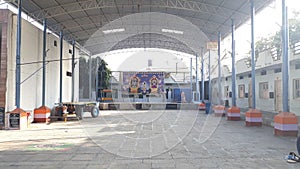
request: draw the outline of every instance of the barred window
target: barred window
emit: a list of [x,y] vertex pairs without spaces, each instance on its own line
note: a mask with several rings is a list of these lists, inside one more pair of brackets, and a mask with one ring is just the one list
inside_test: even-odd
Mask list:
[[225,86],[224,89],[224,94],[225,98],[228,98],[229,96],[229,86]]
[[266,75],[267,73],[267,71],[266,70],[262,70],[261,73],[261,75]]
[[268,99],[269,97],[268,82],[261,82],[263,83],[259,83],[259,98],[264,99]]
[[294,79],[293,82],[293,91],[294,89],[293,94],[295,99],[300,98],[300,79]]

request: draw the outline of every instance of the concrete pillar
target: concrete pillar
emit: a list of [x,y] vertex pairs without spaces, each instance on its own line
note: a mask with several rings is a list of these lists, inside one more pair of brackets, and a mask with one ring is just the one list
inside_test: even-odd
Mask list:
[[262,126],[262,112],[256,109],[256,98],[255,91],[256,93],[255,84],[255,64],[256,66],[255,59],[255,47],[254,28],[255,11],[254,4],[254,0],[251,0],[251,41],[251,64],[252,70],[251,74],[252,88],[252,108],[247,111],[246,114],[245,123],[246,121],[246,126]]
[[235,35],[234,37],[235,30],[235,26],[233,18],[232,20],[232,107],[228,109],[227,116],[227,120],[233,120],[235,121],[240,120],[240,107],[239,109],[236,105],[236,81],[235,64]]

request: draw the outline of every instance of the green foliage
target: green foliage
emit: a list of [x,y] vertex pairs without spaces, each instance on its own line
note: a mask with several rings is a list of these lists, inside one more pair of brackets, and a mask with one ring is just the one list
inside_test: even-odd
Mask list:
[[112,72],[111,71],[108,67],[108,65],[103,59],[100,59],[99,63],[98,61],[98,77],[99,81],[98,83],[99,89],[108,89],[110,86],[110,81],[109,81],[112,76]]
[[[281,31],[277,31],[274,35],[270,37],[262,38],[256,42],[256,49],[258,52],[262,52],[270,49],[275,48],[279,50],[281,49],[281,38],[282,34]],[[292,45],[300,40],[300,20],[296,19],[295,20],[296,16],[295,18],[291,19],[289,19],[289,36],[290,44]]]
[[[81,92],[80,97],[83,98],[89,98],[90,93],[89,88],[90,85],[91,85],[92,89],[96,89],[96,76],[98,76],[98,85],[99,89],[108,89],[110,84],[109,81],[112,75],[112,73],[108,67],[107,68],[107,64],[104,60],[100,59],[98,61],[98,67],[97,64],[97,60],[96,58],[92,58],[91,60],[89,58],[81,57],[79,59],[79,87]],[[89,78],[91,72],[91,83],[89,85]],[[91,71],[89,69],[90,65],[90,61],[91,63]]]
[[290,43],[294,44],[295,43],[299,41],[300,39],[300,21],[296,19],[290,19],[289,22],[289,33]]

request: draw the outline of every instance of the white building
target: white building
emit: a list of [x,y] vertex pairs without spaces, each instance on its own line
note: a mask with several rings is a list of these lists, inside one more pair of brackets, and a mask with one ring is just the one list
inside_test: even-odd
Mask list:
[[[23,19],[22,21],[21,52],[21,63],[20,108],[25,110],[32,111],[36,108],[42,106],[42,71],[43,49],[43,31],[38,28],[27,21]],[[15,106],[16,68],[16,43],[17,15],[8,10],[0,10],[1,49],[1,73],[0,92],[1,98],[0,103],[0,107],[4,107],[6,112],[10,111],[16,108]],[[48,32],[46,42],[47,55],[46,58],[46,89],[45,106],[52,108],[54,104],[59,102],[60,90],[59,82],[60,83],[60,38]],[[66,72],[71,72],[72,70],[71,60],[72,56],[72,45],[64,40],[63,43],[63,73],[62,82],[63,86],[62,93],[62,101],[71,101],[71,92],[72,78],[66,75]],[[78,66],[75,66],[75,89],[74,96],[75,100],[78,100],[78,78],[79,80]],[[79,58],[79,51],[77,47],[75,50],[75,58]]]

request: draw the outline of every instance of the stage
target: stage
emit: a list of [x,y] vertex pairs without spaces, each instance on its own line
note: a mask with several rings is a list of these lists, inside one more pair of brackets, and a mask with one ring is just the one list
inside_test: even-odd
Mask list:
[[99,107],[101,111],[102,110],[163,110],[167,109],[172,110],[198,110],[198,104],[196,103],[172,103],[164,102],[166,103],[158,102],[109,102],[107,103],[100,103]]

